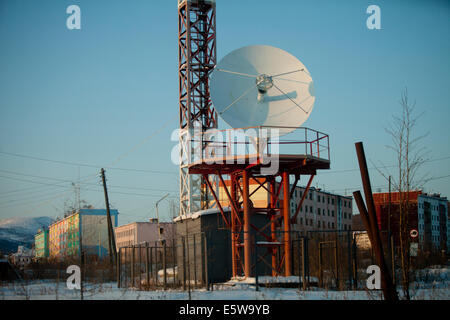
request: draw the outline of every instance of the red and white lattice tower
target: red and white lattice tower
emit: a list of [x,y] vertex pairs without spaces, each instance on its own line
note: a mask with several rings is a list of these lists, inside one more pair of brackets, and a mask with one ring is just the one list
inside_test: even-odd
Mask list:
[[193,134],[194,126],[198,126],[197,130],[205,131],[212,128],[217,128],[218,121],[217,114],[214,110],[210,99],[209,76],[216,64],[216,6],[214,0],[178,0],[178,33],[179,55],[179,112],[181,161],[180,168],[180,215],[185,215],[208,207],[208,195],[205,181],[201,175],[189,174],[188,167],[196,146],[192,145],[189,137]]

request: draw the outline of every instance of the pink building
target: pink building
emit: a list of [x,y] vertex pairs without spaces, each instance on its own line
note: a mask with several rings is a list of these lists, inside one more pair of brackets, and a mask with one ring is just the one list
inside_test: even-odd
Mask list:
[[[161,240],[165,240],[167,244],[172,244],[175,238],[175,230],[174,223],[170,222],[162,222],[158,223],[156,219],[152,219],[148,222],[135,222],[120,226],[115,228],[115,237],[117,250],[122,247],[130,246],[144,243],[146,242],[152,245]],[[159,228],[159,234],[158,231],[158,226]]]

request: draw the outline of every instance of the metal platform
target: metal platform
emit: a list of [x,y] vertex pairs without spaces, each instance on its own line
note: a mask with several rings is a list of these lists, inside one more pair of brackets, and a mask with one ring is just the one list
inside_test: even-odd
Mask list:
[[278,172],[288,171],[292,174],[316,174],[316,170],[330,168],[329,149],[329,140],[328,135],[309,128],[298,128],[288,135],[271,137],[270,133],[274,130],[278,130],[282,127],[261,126],[236,129],[220,130],[212,130],[194,134],[191,140],[193,146],[192,150],[199,150],[192,155],[188,166],[190,174],[213,174],[219,171],[223,174],[230,174],[242,170],[247,170],[253,174],[261,173],[261,168],[266,168],[276,165]]

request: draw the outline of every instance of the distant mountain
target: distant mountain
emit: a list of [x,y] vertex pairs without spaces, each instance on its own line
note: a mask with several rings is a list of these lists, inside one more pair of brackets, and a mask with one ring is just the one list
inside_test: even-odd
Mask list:
[[28,248],[30,248],[34,241],[34,237],[37,232],[37,230],[43,227],[48,227],[53,221],[53,219],[49,217],[31,217],[29,218],[21,217],[5,219],[0,220],[0,251],[7,253],[16,252],[19,245],[23,245]]

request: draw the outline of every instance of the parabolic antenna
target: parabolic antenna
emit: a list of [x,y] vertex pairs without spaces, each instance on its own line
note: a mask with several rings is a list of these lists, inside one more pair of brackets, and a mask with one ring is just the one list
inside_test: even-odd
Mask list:
[[284,135],[301,126],[307,119],[312,111],[315,99],[312,79],[307,69],[297,58],[285,51],[275,47],[264,45],[257,45],[243,47],[232,52],[225,56],[216,66],[210,77],[211,83],[211,97],[215,109],[224,121],[234,128],[240,128],[258,126],[272,126],[281,127],[279,134]]

